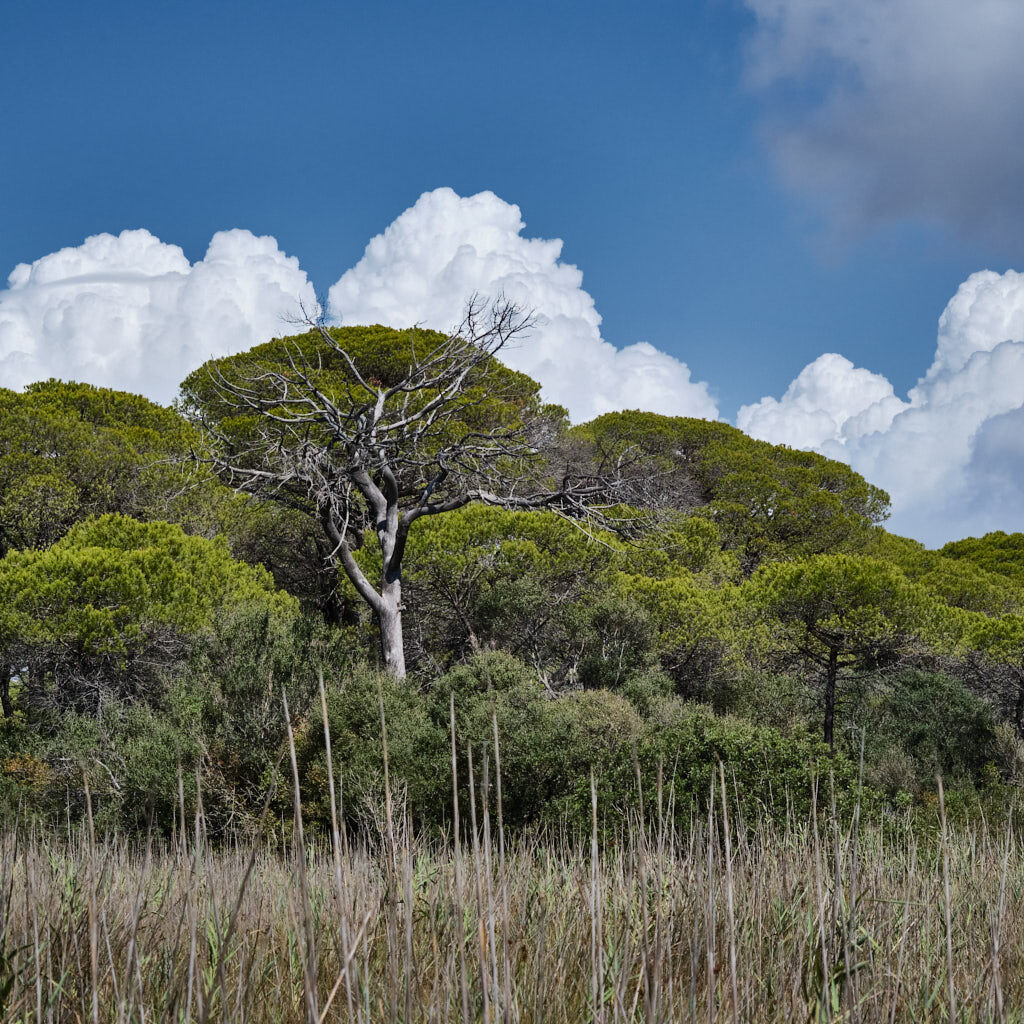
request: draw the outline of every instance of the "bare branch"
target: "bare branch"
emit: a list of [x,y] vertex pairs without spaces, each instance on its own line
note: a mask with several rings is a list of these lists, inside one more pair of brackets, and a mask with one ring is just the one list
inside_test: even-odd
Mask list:
[[[592,529],[627,529],[637,521],[617,508],[626,498],[634,453],[581,452],[559,447],[565,423],[542,404],[531,381],[501,367],[494,356],[532,327],[535,317],[502,297],[490,303],[473,295],[457,328],[445,336],[408,333],[408,353],[397,352],[399,369],[388,381],[377,380],[344,344],[344,333],[328,327],[320,316],[306,320],[317,346],[311,356],[307,341],[285,339],[276,354],[225,359],[208,367],[209,398],[191,411],[208,436],[209,450],[200,457],[235,489],[302,510],[317,522],[328,543],[331,563],[342,569],[385,630],[387,619],[401,613],[401,564],[409,529],[418,518],[451,512],[473,502],[519,511],[546,509]],[[353,553],[370,527],[376,533],[384,563],[381,581],[370,582]]]

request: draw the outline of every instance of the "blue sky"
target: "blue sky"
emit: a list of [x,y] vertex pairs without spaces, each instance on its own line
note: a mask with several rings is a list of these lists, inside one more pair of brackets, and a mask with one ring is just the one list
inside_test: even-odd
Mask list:
[[[5,147],[0,166],[0,266],[4,273],[100,233],[142,227],[198,262],[215,232],[236,227],[274,237],[323,293],[359,260],[367,243],[427,191],[447,186],[463,197],[488,189],[521,210],[527,237],[564,239],[561,260],[577,266],[602,318],[602,338],[620,347],[642,340],[686,363],[695,380],[707,381],[720,415],[734,421],[739,406],[782,394],[801,369],[828,351],[886,378],[901,400],[934,361],[937,320],[961,283],[986,267],[1000,273],[1021,264],[1020,210],[1012,207],[1017,142],[1001,131],[1013,122],[1019,77],[1006,97],[1007,110],[981,116],[978,97],[988,82],[971,61],[947,70],[963,87],[939,96],[900,48],[923,35],[914,19],[931,18],[937,51],[964,30],[944,0],[922,16],[920,0],[892,0],[898,16],[886,16],[886,0],[865,0],[862,8],[896,26],[879,51],[892,70],[877,78],[859,40],[876,22],[822,24],[803,0],[694,0],[688,3],[491,3],[183,2],[172,4],[50,2],[5,5],[0,20]],[[984,122],[977,138],[937,138],[924,163],[899,149],[921,94],[949,104],[949,125]],[[970,187],[986,152],[972,165],[955,148],[961,143],[1002,155],[1002,177]],[[1003,0],[978,0],[996,21],[979,36],[982,50],[1005,32]],[[770,437],[825,449],[847,439],[799,435]]]
[[463,195],[489,189],[522,208],[528,234],[565,239],[564,258],[578,265],[604,319],[604,337],[619,345],[642,339],[683,358],[718,393],[723,413],[784,387],[803,365],[829,347],[884,373],[903,390],[913,384],[934,348],[935,321],[960,280],[985,265],[1002,270],[1009,256],[900,226],[830,243],[799,197],[782,189],[757,134],[758,99],[742,87],[743,48],[753,28],[751,14],[726,0],[696,0],[690,3],[519,3],[260,3],[46,3],[7,6],[5,38],[14,41],[2,68],[9,149],[0,167],[0,266],[8,269],[102,231],[144,227],[198,259],[214,231],[238,226],[273,235],[323,290],[358,259],[366,242],[426,190],[447,184]]

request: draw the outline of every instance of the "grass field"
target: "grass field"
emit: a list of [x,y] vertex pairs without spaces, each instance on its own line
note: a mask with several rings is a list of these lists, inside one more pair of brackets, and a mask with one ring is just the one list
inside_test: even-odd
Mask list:
[[89,835],[5,835],[0,842],[0,1019],[6,1022],[321,1021],[383,1022],[784,1021],[1010,1021],[1024,1018],[1024,848],[1012,828],[947,832],[938,817],[933,837],[895,822],[883,829],[816,813],[807,821],[730,823],[722,786],[713,807],[689,823],[622,821],[617,838],[502,840],[493,799],[463,810],[465,841],[419,841],[409,834],[399,801],[381,808],[379,827],[351,840],[340,827],[334,841],[307,842],[299,857],[301,823],[280,824],[257,845],[213,845],[205,839],[201,816],[188,823],[189,838],[158,844]]

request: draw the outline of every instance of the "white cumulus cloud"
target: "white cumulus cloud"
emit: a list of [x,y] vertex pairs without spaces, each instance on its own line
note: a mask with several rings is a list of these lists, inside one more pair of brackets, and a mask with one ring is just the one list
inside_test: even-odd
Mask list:
[[[293,329],[302,309],[316,309],[314,290],[296,259],[281,252],[275,239],[236,229],[215,234],[204,257],[192,265],[179,247],[162,241],[143,229],[98,235],[14,269],[0,295],[0,386],[16,388],[51,375],[139,392],[164,403],[174,398],[181,379],[208,358],[238,352]],[[427,193],[367,246],[364,257],[330,289],[331,314],[345,324],[382,323],[398,327],[420,324],[446,331],[457,324],[470,295],[506,296],[537,312],[538,322],[530,336],[502,353],[504,361],[540,380],[546,399],[564,404],[577,421],[620,408],[642,408],[666,413],[716,418],[717,409],[706,384],[693,381],[686,364],[642,341],[620,349],[601,339],[600,317],[576,267],[560,261],[562,241],[525,238],[519,209],[488,192],[464,198],[446,188]]]
[[848,462],[868,479],[888,490],[893,498],[892,529],[935,544],[964,535],[998,529],[1024,530],[1024,441],[1024,276],[1011,271],[1001,275],[987,271],[976,273],[962,284],[940,317],[935,359],[904,402],[896,397],[888,381],[835,355],[824,355],[804,369],[779,400],[769,397],[742,409],[737,423],[745,430],[764,439],[817,450]]
[[765,397],[756,403],[741,407],[736,421],[739,428],[757,438],[801,448],[819,448],[827,442],[843,444],[849,439],[886,428],[907,405],[894,394],[893,386],[885,377],[860,368],[839,354],[826,353],[804,368],[780,399]]
[[33,381],[53,376],[138,392],[165,403],[173,399],[182,378],[208,358],[240,351],[283,332],[287,320],[298,317],[301,303],[314,309],[316,295],[296,259],[281,253],[275,240],[238,229],[214,234],[204,258],[192,265],[178,246],[166,244],[143,229],[90,237],[80,246],[62,249],[30,264],[19,264],[9,276],[8,288],[0,292],[0,386],[17,389]]
[[[830,352],[808,364],[780,397],[768,396],[739,410],[738,426],[757,437],[821,452],[846,461],[893,496],[892,528],[931,543],[994,529],[1024,529],[1024,274],[983,271],[965,280],[940,317],[935,358],[905,398],[896,395],[888,379]],[[315,308],[314,290],[296,259],[281,252],[275,240],[238,229],[215,234],[203,259],[191,264],[180,249],[141,229],[97,236],[14,269],[0,295],[0,386],[16,388],[51,375],[136,391],[163,402],[173,399],[180,381],[207,358],[238,352],[292,329],[301,307]],[[489,192],[462,198],[448,188],[426,193],[368,245],[362,259],[329,290],[330,313],[344,323],[422,324],[446,330],[458,322],[469,294],[504,295],[536,311],[541,319],[532,336],[502,354],[509,364],[538,378],[548,399],[565,404],[576,421],[624,407],[712,418],[718,413],[706,384],[694,381],[686,364],[642,341],[619,349],[601,338],[600,317],[576,267],[561,261],[561,241],[525,237],[520,210]]]
[[603,339],[593,299],[582,287],[582,274],[577,267],[560,261],[562,240],[523,237],[524,225],[519,208],[488,192],[462,198],[447,187],[426,193],[367,245],[363,258],[329,290],[329,308],[333,317],[345,324],[380,323],[396,327],[424,326],[447,331],[458,322],[470,294],[492,297],[502,294],[537,313],[539,321],[530,338],[502,352],[501,360],[541,381],[546,399],[566,406],[574,420],[584,420],[615,409],[638,408],[667,414],[717,418],[717,409],[705,383],[693,381],[688,365],[644,342],[618,348]]

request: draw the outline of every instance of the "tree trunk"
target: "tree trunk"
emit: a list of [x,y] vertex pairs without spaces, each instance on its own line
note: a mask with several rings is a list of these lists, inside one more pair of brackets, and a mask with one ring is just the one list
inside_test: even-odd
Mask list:
[[1016,732],[1019,738],[1024,739],[1024,672],[1018,670],[1018,692],[1014,710],[1014,721]]
[[13,717],[13,704],[10,695],[10,684],[11,672],[9,668],[5,667],[0,670],[0,708],[2,706],[3,718],[9,718]]
[[402,600],[402,564],[406,543],[408,526],[403,526],[398,510],[398,488],[390,472],[382,473],[384,481],[383,492],[386,498],[386,515],[377,523],[377,533],[382,555],[382,572],[378,613],[380,628],[382,653],[385,670],[396,679],[404,679],[406,675],[402,614],[404,607]]
[[829,745],[830,751],[834,751],[834,720],[836,685],[838,670],[838,649],[832,648],[829,653],[829,659],[826,673],[824,741]]
[[401,579],[399,575],[396,579],[384,580],[380,596],[382,600],[378,615],[383,662],[385,670],[395,678],[402,679],[406,678],[402,616]]
[[383,489],[379,488],[364,470],[354,475],[355,481],[377,517],[375,528],[382,557],[382,575],[379,589],[372,584],[356,561],[343,528],[336,522],[330,509],[321,511],[321,523],[328,538],[334,545],[334,553],[360,596],[373,610],[379,628],[383,666],[388,673],[398,679],[406,678],[402,616],[403,611],[401,569],[407,537],[408,523],[403,523],[398,508],[399,490],[393,476],[386,468],[382,473]]

